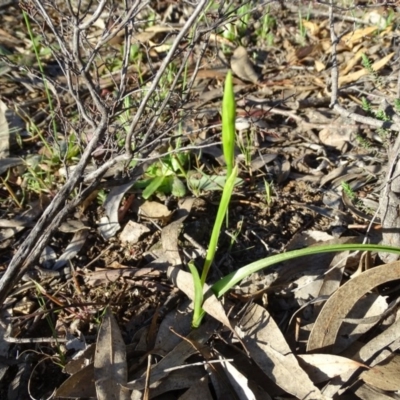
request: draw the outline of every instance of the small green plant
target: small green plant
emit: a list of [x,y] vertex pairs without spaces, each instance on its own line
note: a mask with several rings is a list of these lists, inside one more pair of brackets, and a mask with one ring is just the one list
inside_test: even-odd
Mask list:
[[400,113],[400,99],[395,99],[394,102],[394,107],[396,111],[396,112]]
[[[382,121],[391,121],[390,117],[388,116],[384,110],[380,109],[374,110],[371,105],[369,101],[364,97],[362,97],[361,102],[362,109],[375,118]],[[379,128],[378,132],[383,141],[384,140],[388,137],[389,133],[389,131],[385,129]]]
[[350,200],[355,201],[357,200],[357,196],[356,195],[349,184],[346,182],[341,182],[342,188],[345,193]]
[[[300,45],[304,46],[306,44],[307,30],[306,26],[303,23],[303,17],[300,7],[299,9],[299,39]],[[305,20],[309,21],[311,13],[310,4],[305,19]]]
[[183,197],[186,193],[186,188],[180,177],[188,178],[185,169],[189,159],[188,153],[182,152],[178,152],[169,155],[151,165],[147,170],[145,174],[145,179],[139,181],[134,185],[134,189],[143,189],[142,195],[144,199],[147,199],[157,192],[157,193],[167,195],[171,194],[177,197]]
[[227,179],[224,187],[215,222],[213,228],[202,271],[200,276],[193,262],[189,262],[189,268],[193,278],[195,291],[194,312],[192,322],[192,327],[198,328],[206,312],[202,309],[203,299],[203,290],[209,271],[214,259],[223,221],[227,213],[230,201],[238,172],[238,168],[234,163],[235,125],[236,108],[233,87],[233,80],[231,71],[228,72],[225,83],[222,107],[222,138],[223,152],[227,168]]
[[261,38],[268,46],[272,46],[274,43],[274,37],[273,30],[276,26],[276,22],[275,18],[270,14],[269,6],[265,12],[261,20],[261,26],[256,32],[259,38]]
[[368,57],[365,53],[362,53],[361,56],[361,63],[362,65],[373,78],[375,82],[378,86],[382,86],[382,79],[374,69],[373,69],[371,60]]
[[267,182],[264,178],[265,196],[265,201],[268,207],[270,207],[272,203],[272,183]]

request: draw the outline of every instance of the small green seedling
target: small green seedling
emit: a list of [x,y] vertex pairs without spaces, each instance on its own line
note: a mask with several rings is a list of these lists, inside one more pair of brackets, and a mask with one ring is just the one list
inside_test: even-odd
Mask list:
[[151,165],[147,170],[145,174],[145,179],[139,181],[134,185],[134,189],[143,189],[142,195],[144,199],[147,199],[157,192],[166,195],[172,194],[177,197],[183,197],[186,193],[186,187],[180,178],[181,177],[186,178],[187,174],[184,168],[188,161],[188,155],[183,152],[177,152],[179,153],[169,155]]

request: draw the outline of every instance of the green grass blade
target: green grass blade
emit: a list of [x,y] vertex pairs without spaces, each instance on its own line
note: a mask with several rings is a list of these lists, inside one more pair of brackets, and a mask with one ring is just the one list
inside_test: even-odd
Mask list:
[[299,257],[329,252],[352,251],[375,251],[400,254],[400,248],[382,245],[362,244],[342,244],[340,245],[330,245],[314,246],[279,254],[262,259],[247,265],[228,275],[216,282],[212,287],[213,293],[219,298],[234,286],[246,277],[255,272],[278,263]]
[[232,72],[228,71],[225,82],[224,92],[222,106],[222,136],[223,152],[225,160],[227,167],[227,176],[229,177],[232,173],[234,161],[235,130],[235,116],[236,112],[235,97],[234,93],[233,84]]
[[223,191],[221,200],[219,206],[210,241],[208,248],[206,257],[201,277],[201,282],[204,286],[209,270],[214,258],[216,251],[218,240],[220,233],[222,224],[228,209],[229,204],[232,194],[238,172],[237,166],[235,166],[231,174],[227,180]]
[[147,200],[150,196],[152,196],[163,183],[165,178],[164,176],[158,176],[160,177],[155,177],[143,191],[142,193],[142,197]]

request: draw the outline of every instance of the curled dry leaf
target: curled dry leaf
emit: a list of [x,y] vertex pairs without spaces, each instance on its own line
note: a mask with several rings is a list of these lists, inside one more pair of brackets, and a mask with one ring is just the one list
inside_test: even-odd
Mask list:
[[118,212],[120,203],[124,196],[126,192],[130,189],[137,179],[134,179],[126,184],[117,187],[111,190],[106,199],[104,206],[106,217],[101,218],[101,223],[99,226],[99,230],[104,239],[108,240],[113,237],[120,228],[119,220],[119,216]]
[[234,52],[231,59],[231,68],[234,74],[238,77],[244,81],[248,81],[254,83],[258,83],[259,77],[254,68],[253,64],[250,59],[245,48],[240,45]]
[[307,347],[307,351],[314,351],[318,349],[322,349],[326,351],[335,343],[337,334],[344,319],[353,308],[356,302],[372,289],[382,284],[399,279],[400,273],[400,262],[395,262],[374,268],[364,272],[353,279],[347,282],[334,293],[327,301],[317,319],[310,335]]
[[[11,147],[13,147],[17,142],[17,135],[25,136],[24,128],[25,124],[23,120],[16,114],[12,110],[8,109],[5,103],[0,100],[0,158],[5,158],[9,156]],[[20,159],[17,165],[23,163]],[[3,162],[2,166],[4,167],[7,162]],[[14,159],[9,159],[12,163]]]

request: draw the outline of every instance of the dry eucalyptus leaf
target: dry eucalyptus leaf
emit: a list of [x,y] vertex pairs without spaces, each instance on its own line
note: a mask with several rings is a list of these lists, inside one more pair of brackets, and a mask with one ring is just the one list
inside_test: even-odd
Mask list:
[[369,26],[362,28],[354,30],[353,30],[349,33],[341,38],[341,41],[347,45],[352,47],[354,44],[365,40],[365,37],[370,35],[374,33],[378,28],[377,26]]
[[400,355],[394,354],[392,357],[377,365],[367,371],[363,372],[360,377],[364,382],[371,386],[381,390],[390,391],[396,391],[400,390]]
[[163,252],[163,257],[167,259],[172,265],[180,265],[181,261],[178,249],[178,239],[182,225],[183,221],[186,219],[190,212],[195,198],[186,198],[180,201],[178,210],[176,210],[175,215],[176,219],[167,226],[163,228],[161,235],[162,246]]
[[[356,361],[372,366],[376,364],[375,359],[371,362],[371,359],[378,354],[379,361],[381,361],[382,350],[387,349],[393,352],[397,350],[400,346],[400,319],[395,322],[395,323],[379,334],[362,347],[352,358]],[[350,371],[334,378],[330,381],[328,386],[325,387],[324,392],[329,398],[334,398],[335,395],[343,393],[347,389],[346,384],[353,375],[353,371]]]
[[[358,70],[345,76],[340,76],[338,82],[340,87],[345,84],[351,83],[356,81],[362,77],[370,74],[370,73],[367,69],[363,68],[363,69]],[[376,72],[383,68],[392,58],[395,54],[395,52],[392,52],[386,56],[381,59],[378,60],[371,65],[371,68]]]
[[333,122],[319,132],[319,138],[322,143],[327,146],[332,147],[338,150],[342,150],[347,142],[352,142],[355,136],[355,132],[354,128],[348,119],[343,117],[339,117],[333,124]]
[[191,329],[191,324],[193,316],[192,312],[189,308],[191,300],[187,299],[176,308],[167,314],[163,319],[159,327],[155,343],[155,346],[157,354],[164,356],[176,346],[181,341],[180,337],[171,331],[170,327],[174,326],[174,331],[181,335],[185,336],[189,334]]
[[[178,366],[178,369],[173,371],[169,372],[168,378],[154,383],[151,387],[150,392],[150,397],[152,398],[160,396],[167,392],[191,388],[194,382],[198,382],[201,378],[205,377],[204,367],[200,366],[194,366],[186,367]],[[143,398],[140,396],[140,400]]]
[[[15,166],[23,165],[24,161],[20,158],[12,157],[13,158],[0,158],[0,171],[0,175],[4,173],[10,168],[17,167]],[[1,147],[0,149],[0,157],[1,157]],[[1,142],[1,137],[0,135],[0,144]],[[1,131],[0,134],[1,136]]]
[[[78,353],[74,354],[73,359],[68,362],[65,366],[63,372],[68,373],[66,374],[72,375],[76,373],[89,364],[92,364],[95,350],[95,344],[93,343],[89,345],[85,349],[78,352]],[[94,387],[94,379],[93,381],[93,389]]]
[[16,114],[12,110],[8,109],[5,103],[0,100],[0,158],[5,158],[9,156],[10,152],[10,148],[16,144],[16,140],[17,134],[22,136],[22,132],[25,128],[25,124],[23,120]]
[[[154,383],[168,376],[170,372],[169,373],[168,369],[182,365],[186,359],[198,351],[188,342],[191,340],[196,342],[201,345],[207,341],[215,332],[219,325],[218,321],[212,319],[208,319],[198,328],[191,331],[187,338],[189,340],[181,340],[179,344],[158,363],[152,366],[150,374],[150,387]],[[127,385],[130,389],[141,390],[145,387],[146,377],[146,373],[142,377],[128,383]]]
[[356,396],[357,399],[368,400],[392,400],[397,398],[398,400],[398,397],[392,397],[394,396],[390,393],[385,394],[385,393],[366,384],[362,384],[364,385],[354,387],[354,393],[357,397]]
[[[239,399],[256,400],[256,398],[253,392],[250,388],[248,382],[248,380],[231,362],[227,361],[221,364],[225,371],[230,383],[238,396]],[[219,358],[222,359],[222,357]]]
[[171,216],[171,211],[164,205],[160,203],[153,201],[146,201],[139,207],[141,216],[145,217],[146,218],[164,221],[168,221]]
[[134,244],[138,243],[141,237],[145,234],[150,232],[150,229],[145,226],[145,225],[137,223],[131,220],[129,220],[127,224],[125,226],[120,235],[120,240],[125,243]]
[[234,74],[238,77],[244,81],[248,81],[254,83],[258,83],[259,77],[254,68],[245,48],[240,45],[234,52],[231,59],[231,68]]
[[320,383],[339,375],[352,371],[354,371],[361,367],[368,368],[365,365],[348,358],[335,355],[323,354],[306,354],[297,356],[300,360],[300,364],[314,383]]
[[93,363],[84,367],[64,381],[61,385],[57,390],[55,394],[56,397],[65,398],[96,398],[96,391],[94,383],[94,368]]
[[327,350],[335,343],[337,334],[343,321],[358,301],[367,293],[379,285],[395,280],[399,279],[400,273],[400,261],[373,268],[364,272],[347,282],[332,295],[325,304],[320,313],[311,332],[307,347],[308,352],[319,349]]
[[107,400],[111,399],[126,400],[130,400],[129,392],[126,388],[127,378],[126,347],[117,323],[109,308],[106,309],[101,326],[99,330],[94,360],[94,376],[97,396],[98,400]]
[[209,388],[209,383],[208,378],[209,377],[205,376],[193,384],[193,382],[191,386],[183,395],[179,397],[179,400],[212,400],[213,398]]
[[89,229],[89,227],[79,220],[67,220],[60,225],[59,230],[60,231],[64,233],[73,233],[81,230],[88,229]]
[[236,328],[236,332],[243,341],[245,346],[251,357],[269,378],[275,382],[279,387],[297,398],[315,400],[326,399],[300,366],[295,356],[294,356],[281,331],[273,319],[264,308],[256,304],[252,304],[247,310],[239,325]]

